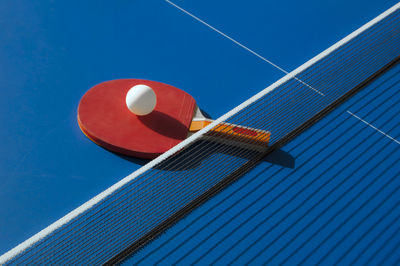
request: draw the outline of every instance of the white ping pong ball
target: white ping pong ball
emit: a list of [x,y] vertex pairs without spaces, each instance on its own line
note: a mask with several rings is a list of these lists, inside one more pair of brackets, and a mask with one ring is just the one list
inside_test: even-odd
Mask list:
[[126,96],[126,104],[129,110],[133,113],[140,116],[146,115],[150,113],[154,110],[157,101],[155,93],[152,88],[146,85],[139,84],[141,85],[136,85],[131,88],[128,92]]

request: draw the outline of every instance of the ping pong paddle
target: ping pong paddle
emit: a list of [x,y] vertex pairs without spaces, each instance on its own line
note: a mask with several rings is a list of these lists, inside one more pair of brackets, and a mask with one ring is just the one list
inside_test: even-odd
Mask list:
[[[114,152],[130,156],[148,159],[152,159],[168,150],[192,134],[212,123],[212,120],[205,118],[191,95],[173,86],[159,82],[139,79],[119,79],[100,83],[88,90],[81,99],[78,108],[78,123],[83,133],[94,142],[103,147]],[[227,123],[221,123],[210,130],[209,135],[214,135],[214,139],[225,138],[237,142],[246,142],[267,147],[270,136],[270,132]],[[153,111],[143,116],[133,114],[128,108],[125,101],[128,91],[133,87],[142,84],[151,87],[157,97],[157,103]]]

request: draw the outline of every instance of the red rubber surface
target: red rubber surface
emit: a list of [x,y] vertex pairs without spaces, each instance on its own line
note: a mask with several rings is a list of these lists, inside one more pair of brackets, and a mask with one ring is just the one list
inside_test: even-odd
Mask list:
[[[103,82],[91,88],[81,99],[78,109],[78,122],[81,129],[91,140],[105,148],[115,152],[130,156],[151,159],[156,157],[174,146],[186,138],[193,114],[196,103],[192,96],[181,90],[172,86],[162,83],[153,81],[134,79],[123,79]],[[125,100],[126,94],[131,87],[140,84],[149,85],[155,92],[157,96],[157,104],[153,112],[145,116],[137,116],[130,112],[126,105]]]

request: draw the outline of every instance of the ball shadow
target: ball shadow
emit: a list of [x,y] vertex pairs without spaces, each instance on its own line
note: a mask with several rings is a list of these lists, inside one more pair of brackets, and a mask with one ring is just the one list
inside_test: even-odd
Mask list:
[[170,138],[182,140],[186,138],[188,130],[189,128],[176,119],[172,117],[167,114],[154,110],[153,112],[147,115],[143,116],[138,116],[138,119],[149,128],[158,133],[165,136]]

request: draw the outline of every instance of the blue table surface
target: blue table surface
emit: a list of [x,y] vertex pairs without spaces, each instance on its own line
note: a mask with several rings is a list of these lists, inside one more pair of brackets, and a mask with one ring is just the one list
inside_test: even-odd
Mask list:
[[[106,80],[122,78],[140,78],[160,81],[179,87],[194,96],[201,107],[215,119],[283,76],[283,73],[161,0],[129,1],[44,1],[36,2],[21,0],[0,2],[0,68],[0,118],[1,124],[0,179],[0,253],[4,253],[140,167],[145,161],[127,159],[107,151],[94,144],[81,133],[76,121],[76,110],[80,98],[91,86]],[[190,262],[205,253],[204,262],[231,257],[244,251],[237,262],[253,259],[256,262],[269,259],[267,255],[279,251],[279,241],[289,241],[292,235],[270,243],[270,249],[263,250],[274,238],[257,231],[249,232],[253,227],[241,224],[246,218],[254,215],[253,226],[267,217],[256,208],[269,212],[273,209],[262,206],[269,201],[258,197],[280,179],[271,172],[297,177],[303,171],[311,171],[300,182],[308,182],[321,175],[327,168],[319,156],[326,156],[332,164],[332,175],[338,171],[344,176],[355,167],[365,166],[365,171],[383,171],[399,156],[397,144],[385,145],[390,141],[370,130],[348,114],[346,110],[355,111],[368,99],[374,99],[373,103],[358,112],[395,136],[399,136],[398,120],[386,118],[398,111],[394,102],[398,97],[384,98],[398,89],[375,83],[331,114],[326,126],[317,125],[282,149],[295,159],[295,168],[266,162],[199,209],[132,259],[139,259],[146,254],[155,254],[145,258],[156,261],[161,258]],[[181,6],[285,69],[289,71],[300,65],[393,5],[396,1],[371,0],[367,1],[250,1],[175,1]],[[225,205],[218,203],[235,190],[234,198],[250,195],[248,200],[226,199],[226,207],[231,209],[220,219],[225,222],[250,203],[253,208],[246,208],[249,216],[240,216],[224,229],[233,233],[220,246],[230,250],[216,249],[214,254],[205,243],[192,235],[199,234],[217,243],[220,236],[213,231],[224,233],[215,224],[205,227],[209,234],[192,227],[186,227],[179,239],[191,239],[183,245],[172,236],[198,216],[202,216],[199,223],[209,223],[215,213],[204,208],[212,208],[221,212]],[[295,250],[302,243],[297,240],[287,249],[280,251],[274,259],[279,260]],[[178,248],[163,244],[171,250],[152,251],[158,245],[170,237]],[[342,179],[338,179],[314,196],[321,196]],[[239,241],[244,235],[252,233],[264,238],[255,242],[252,234],[243,241]],[[286,219],[286,224],[295,223],[299,211]],[[326,179],[321,179],[314,185],[302,184],[312,191]],[[381,102],[373,96],[380,93],[373,86],[385,91]],[[292,258],[296,259],[308,255],[300,249]],[[251,192],[258,182],[265,182],[260,191]],[[355,160],[354,164],[342,171],[347,162]],[[312,144],[320,135],[324,143]],[[347,232],[339,230],[335,238],[339,238]],[[318,249],[311,260],[326,249]],[[325,146],[331,139],[338,139],[335,143]],[[352,139],[351,134],[360,134],[360,138]],[[364,208],[355,217],[363,217]],[[310,221],[301,219],[301,227]],[[359,175],[355,175],[349,182],[355,182]],[[277,191],[266,195],[272,199]],[[286,216],[289,206],[280,214]],[[286,197],[297,195],[292,190]],[[342,128],[336,128],[334,124],[343,124]],[[384,172],[390,176],[395,170]],[[190,253],[192,249],[204,253]],[[239,226],[238,230],[232,231],[233,226]],[[278,221],[282,216],[270,218]],[[397,81],[394,76],[388,83]],[[382,193],[382,200],[389,192]],[[296,235],[297,226],[291,233]],[[301,194],[299,201],[307,196]],[[185,253],[196,255],[184,257]]]
[[[400,160],[400,104],[400,65],[397,66],[343,104],[323,119],[289,143],[279,151],[271,154],[253,170],[190,214],[127,260],[124,265],[149,265],[160,263],[171,265],[211,265],[278,264],[297,265],[302,263],[306,265],[325,264],[364,265],[368,262],[374,265],[397,265],[400,260]],[[362,118],[392,137],[397,137],[396,142],[352,116],[349,112]]]

